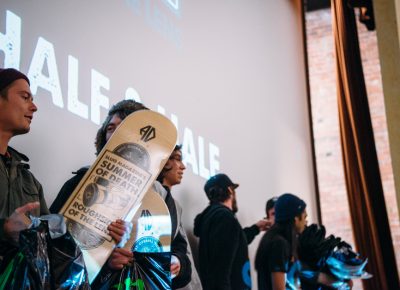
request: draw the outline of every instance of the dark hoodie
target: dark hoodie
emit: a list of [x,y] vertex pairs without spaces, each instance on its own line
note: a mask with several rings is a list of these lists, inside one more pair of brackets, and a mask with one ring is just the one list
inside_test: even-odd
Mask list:
[[251,289],[250,265],[248,255],[248,243],[246,235],[238,221],[231,210],[222,204],[213,204],[209,206],[200,214],[195,218],[194,233],[199,239],[199,271],[202,284],[204,290],[227,290],[235,289],[240,290]]

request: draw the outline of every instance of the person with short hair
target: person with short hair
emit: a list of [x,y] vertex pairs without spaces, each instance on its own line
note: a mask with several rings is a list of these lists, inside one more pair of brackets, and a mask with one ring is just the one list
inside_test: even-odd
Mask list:
[[209,178],[205,185],[204,189],[209,200],[209,206],[195,218],[194,233],[199,239],[199,272],[202,285],[204,289],[213,290],[251,289],[251,283],[250,266],[248,254],[248,245],[261,230],[266,230],[269,225],[268,221],[264,219],[259,221],[251,227],[243,229],[235,216],[238,209],[236,198],[236,190],[240,184],[233,183],[227,175],[222,173]]
[[185,169],[182,156],[181,145],[176,145],[166,164],[161,171],[157,179],[164,187],[167,193],[164,199],[168,207],[171,216],[172,228],[172,233],[171,254],[175,257],[171,261],[171,273],[174,278],[172,280],[172,289],[192,289],[201,290],[201,284],[195,267],[192,267],[193,263],[193,259],[188,239],[182,223],[182,209],[178,202],[173,197],[171,193],[172,187],[181,183]]
[[275,223],[267,233],[261,239],[256,255],[255,265],[258,275],[258,290],[274,290],[297,289],[297,280],[295,276],[298,257],[297,252],[297,237],[305,228],[307,224],[307,218],[306,203],[298,197],[289,193],[280,196],[277,200],[275,206]]
[[28,157],[9,146],[10,139],[18,135],[27,134],[30,130],[30,126],[37,108],[33,101],[33,97],[31,92],[29,79],[21,72],[12,68],[0,69],[0,184],[0,265],[4,257],[10,249],[18,245],[19,237],[19,233],[23,230],[27,229],[31,223],[29,215],[38,217],[49,213],[44,197],[42,185],[39,182],[29,170]]

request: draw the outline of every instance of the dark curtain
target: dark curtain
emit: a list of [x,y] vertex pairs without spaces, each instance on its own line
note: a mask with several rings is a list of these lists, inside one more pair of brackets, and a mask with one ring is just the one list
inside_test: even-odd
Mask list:
[[337,87],[341,141],[346,184],[357,251],[369,259],[366,270],[373,274],[373,278],[363,281],[364,289],[369,290],[389,290],[400,289],[399,280],[393,246],[387,214],[374,139],[361,61],[356,22],[354,12],[346,0],[332,0],[331,5],[332,10],[335,45],[337,74]]

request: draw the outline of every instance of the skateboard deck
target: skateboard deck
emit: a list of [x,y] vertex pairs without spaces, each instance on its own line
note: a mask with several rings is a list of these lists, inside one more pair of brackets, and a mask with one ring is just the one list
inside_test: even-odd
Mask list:
[[132,220],[133,227],[130,238],[123,248],[134,253],[135,258],[133,264],[125,266],[117,275],[109,280],[105,279],[102,285],[102,289],[171,289],[170,272],[169,264],[171,257],[170,249],[171,247],[171,220],[168,208],[161,196],[151,188],[145,195],[140,204]]
[[177,130],[171,121],[161,114],[148,110],[142,110],[133,113],[126,117],[116,130],[102,150],[95,161],[69,198],[60,212],[66,219],[67,228],[80,247],[84,255],[90,282],[92,282],[110,255],[114,247],[115,243],[108,234],[107,227],[111,222],[119,218],[130,222],[143,198],[167,161],[175,146],[177,139]]
[[142,200],[141,204],[132,220],[133,225],[130,239],[126,243],[123,248],[133,251],[145,253],[149,253],[170,252],[171,248],[171,232],[172,230],[170,214],[168,208],[163,199],[160,195],[150,188]]

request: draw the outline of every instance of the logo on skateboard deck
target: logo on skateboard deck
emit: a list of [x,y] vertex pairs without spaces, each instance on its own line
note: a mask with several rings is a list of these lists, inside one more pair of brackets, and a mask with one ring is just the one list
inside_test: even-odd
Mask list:
[[146,236],[137,240],[134,244],[132,248],[132,252],[133,251],[145,253],[151,253],[162,252],[162,246],[161,242],[157,239],[151,236]]
[[155,138],[156,136],[155,128],[149,125],[140,129],[141,140],[145,142],[147,142]]
[[152,216],[149,210],[145,209],[147,210],[143,210],[140,217],[142,221],[143,226],[145,231],[150,231],[153,226],[153,221]]

